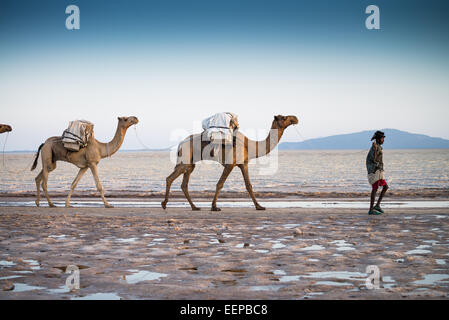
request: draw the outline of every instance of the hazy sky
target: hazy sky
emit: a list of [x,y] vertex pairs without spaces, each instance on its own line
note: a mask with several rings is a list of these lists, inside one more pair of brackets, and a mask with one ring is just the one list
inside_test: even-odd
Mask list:
[[[449,34],[449,1],[397,1],[391,0],[349,1],[210,0],[108,1],[43,0],[35,1],[4,1],[0,2],[0,123],[12,124],[14,130],[9,136],[6,150],[34,150],[48,137],[61,134],[71,119],[86,119],[95,123],[96,139],[109,141],[115,132],[118,116],[137,116],[140,120],[137,131],[141,140],[150,148],[168,147],[189,132],[199,132],[201,120],[216,112],[230,111],[239,115],[240,129],[253,138],[262,138],[263,129],[268,129],[275,114],[294,114],[301,120],[298,128],[305,139],[378,128],[393,128],[449,139]],[[380,30],[366,30],[365,25],[365,7],[374,3],[380,7]],[[65,7],[71,4],[79,5],[81,19],[80,30],[67,30]],[[125,140],[124,149],[142,148],[132,129]],[[288,129],[283,141],[300,141],[295,129]]]

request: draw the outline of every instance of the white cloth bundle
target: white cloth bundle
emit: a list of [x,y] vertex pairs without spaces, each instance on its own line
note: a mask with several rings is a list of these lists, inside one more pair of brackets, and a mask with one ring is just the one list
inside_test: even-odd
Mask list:
[[79,149],[87,146],[88,139],[90,133],[86,132],[86,127],[89,125],[94,125],[90,122],[85,120],[77,120],[73,121],[70,121],[67,129],[63,132],[62,139],[65,148],[74,151],[79,151]]
[[225,112],[221,113],[218,113],[210,117],[203,120],[202,126],[205,131],[205,136],[207,141],[212,141],[212,143],[221,144],[223,143],[228,144],[232,144],[233,140],[233,130],[238,128],[238,123],[236,115],[230,112]]

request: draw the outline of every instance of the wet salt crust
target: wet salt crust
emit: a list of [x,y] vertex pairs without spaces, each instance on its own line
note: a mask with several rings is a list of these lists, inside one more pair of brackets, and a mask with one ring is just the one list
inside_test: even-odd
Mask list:
[[[186,299],[345,299],[430,298],[447,299],[449,290],[449,219],[448,209],[390,209],[385,215],[373,217],[356,209],[318,209],[298,208],[268,209],[263,212],[240,208],[226,208],[219,214],[206,211],[194,212],[181,208],[172,208],[167,210],[142,208],[85,208],[57,209],[12,207],[0,209],[0,299]],[[68,276],[65,272],[67,265],[79,266],[81,289],[70,291],[65,285]],[[366,268],[369,264],[377,266],[381,272],[379,289],[369,290],[366,286]]]

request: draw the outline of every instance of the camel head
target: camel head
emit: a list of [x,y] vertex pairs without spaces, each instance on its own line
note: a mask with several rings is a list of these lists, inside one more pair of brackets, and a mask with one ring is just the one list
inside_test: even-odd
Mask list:
[[135,116],[131,116],[129,117],[118,117],[119,125],[122,128],[127,129],[131,126],[136,124],[140,121]]
[[273,124],[273,128],[279,128],[284,129],[291,125],[295,125],[299,123],[299,122],[296,116],[291,115],[287,116],[277,115],[278,116],[274,116]]
[[12,127],[10,125],[0,124],[0,133],[8,132],[12,131]]
[[0,124],[0,133],[8,132],[12,131],[12,129],[10,125],[4,124]]

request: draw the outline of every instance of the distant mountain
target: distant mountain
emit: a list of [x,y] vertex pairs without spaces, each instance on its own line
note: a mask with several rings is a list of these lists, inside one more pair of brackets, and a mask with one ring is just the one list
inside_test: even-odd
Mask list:
[[[331,149],[365,149],[369,148],[371,144],[370,139],[376,130],[371,130],[354,133],[337,135],[306,140],[302,142],[284,142],[279,144],[279,150],[309,150],[316,149],[320,150]],[[415,134],[394,129],[381,129],[381,131],[385,132],[386,137],[384,145],[383,144],[384,149],[436,149],[449,148],[449,140],[427,136],[422,134]]]

